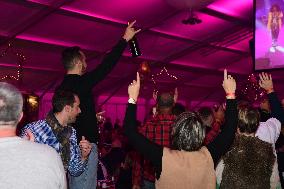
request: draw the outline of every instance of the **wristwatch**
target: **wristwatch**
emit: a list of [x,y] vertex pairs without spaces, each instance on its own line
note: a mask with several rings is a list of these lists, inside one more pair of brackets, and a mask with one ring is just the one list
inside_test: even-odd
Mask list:
[[128,101],[128,103],[132,104],[136,104],[136,102],[133,98],[129,98]]

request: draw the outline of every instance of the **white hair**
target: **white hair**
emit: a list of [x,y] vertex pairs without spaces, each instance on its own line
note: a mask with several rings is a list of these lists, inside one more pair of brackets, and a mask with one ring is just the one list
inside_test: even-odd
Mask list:
[[22,112],[23,106],[23,98],[20,91],[15,87],[12,85],[5,82],[0,82],[0,127],[4,125],[9,125],[16,126],[18,122]]

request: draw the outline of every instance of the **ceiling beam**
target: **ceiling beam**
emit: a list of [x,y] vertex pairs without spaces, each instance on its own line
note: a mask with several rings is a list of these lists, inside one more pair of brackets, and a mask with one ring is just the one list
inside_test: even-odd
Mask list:
[[229,22],[231,22],[235,24],[250,28],[254,27],[253,26],[253,20],[251,19],[246,19],[248,20],[243,19],[228,15],[218,11],[205,7],[205,8],[200,9],[199,12],[201,12],[217,18],[219,18],[223,20],[225,20]]
[[[209,43],[198,40],[196,40],[179,36],[173,34],[169,34],[163,31],[160,31],[153,28],[154,26],[153,24],[153,27],[147,26],[148,27],[143,27],[141,32],[146,32],[146,31],[160,36],[165,38],[179,41],[193,43],[205,45],[216,49],[234,53],[243,55],[247,53],[247,52],[239,50],[233,49],[226,47],[219,46],[217,45],[213,45]],[[61,9],[56,12],[69,16],[75,16],[85,19],[97,22],[106,24],[110,24],[114,26],[122,27],[126,27],[127,26],[125,23],[116,21],[93,17],[87,15],[81,14],[74,12]]]
[[[121,60],[124,62],[131,64],[139,64],[144,61],[148,62],[150,66],[150,67],[157,68],[161,68],[164,66],[165,66],[169,69],[176,70],[180,70],[195,73],[201,73],[213,75],[219,75],[223,73],[223,70],[219,70],[215,68],[208,68],[196,66],[189,65],[175,64],[161,60],[162,61],[147,58],[137,57],[136,57],[134,61],[129,61],[134,59],[130,58],[132,57],[123,56]],[[231,73],[239,76],[241,76],[239,77],[248,75],[245,73],[236,72],[231,72]],[[236,59],[238,60],[232,61],[232,64],[237,61],[240,59]]]
[[[158,68],[162,68],[160,67],[165,66],[169,69],[177,70],[181,70],[194,73],[200,73],[214,75],[218,75],[222,74],[222,71],[219,71],[213,68],[207,68],[195,66],[188,65],[172,64],[168,62],[164,61],[159,61],[152,59],[148,59],[140,57],[136,58],[135,57],[135,61],[133,61],[132,57],[127,56],[124,54],[121,59],[121,61],[126,63],[127,64],[132,64],[134,63],[138,65],[139,64],[144,61],[145,61],[149,62],[151,67]],[[42,68],[31,66],[24,66],[24,69],[28,69],[41,71],[45,71],[62,73],[64,71],[63,70],[48,68]],[[87,61],[89,62],[94,59],[97,58],[102,57],[103,54],[104,56],[104,52],[100,52],[96,51],[95,52],[93,57],[92,54],[87,56]],[[56,44],[52,44],[40,41],[32,41],[32,43],[37,43],[40,45],[47,45],[61,47],[67,47],[60,45]],[[0,64],[0,66],[13,67],[17,67],[17,65],[9,64]],[[242,73],[231,73],[240,76],[244,76],[248,74]],[[27,41],[22,39],[17,39],[18,40],[20,40]]]
[[[51,68],[42,67],[28,66],[24,66],[24,64],[22,68],[25,69],[36,71],[40,71],[53,72],[60,73],[64,73],[64,70],[55,69]],[[2,63],[0,63],[0,67],[5,67],[18,69],[18,65],[14,64]]]
[[[53,1],[53,3],[49,6],[44,6],[39,10],[36,13],[32,14],[22,22],[10,30],[13,31],[13,32],[8,35],[5,39],[0,41],[0,45],[4,44],[13,39],[18,35],[37,24],[45,18],[54,12],[62,6],[75,0],[56,0],[58,1]],[[17,2],[19,1],[14,1]]]
[[[216,45],[211,45],[213,44],[202,42],[204,41],[195,40],[171,34],[166,33],[166,32],[156,30],[152,27],[154,27],[160,23],[158,22],[145,27],[143,27],[141,32],[149,31],[150,32],[169,39],[172,39],[185,42],[201,44],[205,45],[221,50],[239,54],[246,54],[247,52],[242,51]],[[97,16],[92,16],[81,13],[79,13],[61,8],[60,8],[56,10],[56,13],[61,14],[68,16],[76,17],[78,18],[87,20],[97,22],[104,24],[109,24],[118,27],[125,27],[128,25],[124,22],[120,22],[116,20],[112,20],[103,18],[95,17]],[[179,12],[180,11],[176,11],[163,18],[162,21],[163,21],[171,17]],[[37,4],[44,7],[49,5],[42,4],[38,2],[26,2],[32,4]]]

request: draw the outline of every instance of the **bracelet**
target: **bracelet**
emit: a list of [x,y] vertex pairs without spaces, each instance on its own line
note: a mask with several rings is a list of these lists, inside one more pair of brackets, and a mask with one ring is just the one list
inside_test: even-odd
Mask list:
[[235,93],[226,93],[226,99],[234,99],[235,97]]
[[274,91],[274,88],[271,88],[265,91],[268,93],[270,93]]
[[128,103],[132,104],[136,104],[136,102],[133,98],[129,98]]
[[233,96],[226,96],[226,99],[235,99],[235,96],[231,95]]
[[235,93],[226,93],[226,96],[235,96]]

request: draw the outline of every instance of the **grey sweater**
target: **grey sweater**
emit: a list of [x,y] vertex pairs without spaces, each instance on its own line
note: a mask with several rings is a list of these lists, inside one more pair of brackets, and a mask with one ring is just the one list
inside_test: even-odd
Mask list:
[[18,137],[9,137],[5,138],[0,138],[0,189],[5,189],[66,189],[66,177],[61,159],[55,150],[50,147],[46,145],[34,143]]

